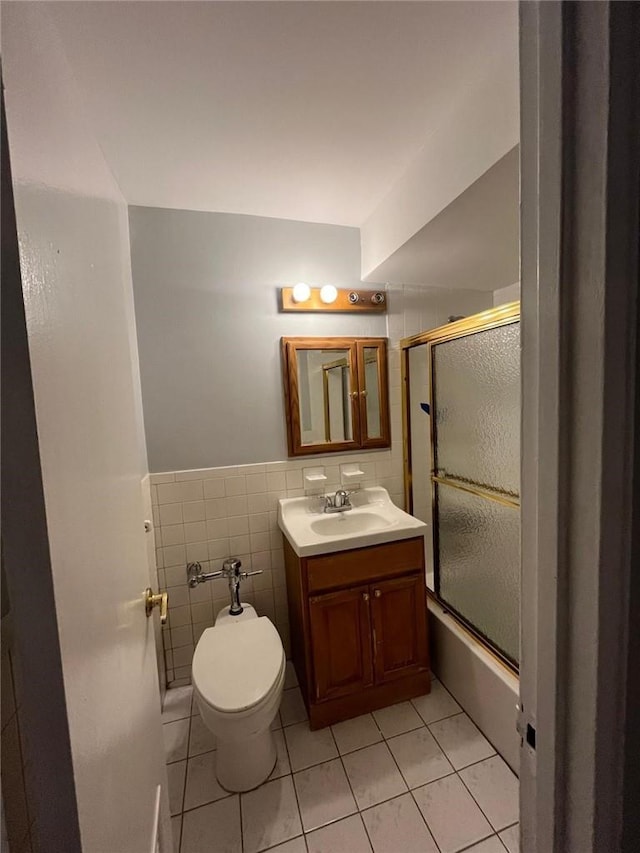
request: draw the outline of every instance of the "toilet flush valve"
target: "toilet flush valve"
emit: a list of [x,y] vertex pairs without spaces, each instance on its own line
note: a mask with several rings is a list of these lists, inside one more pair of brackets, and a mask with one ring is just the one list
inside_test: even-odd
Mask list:
[[229,558],[223,562],[222,575],[229,578],[229,589],[231,598],[230,615],[240,615],[243,611],[240,599],[240,584],[241,580],[250,576],[261,574],[262,570],[250,572],[241,572],[242,562],[237,558]]
[[242,563],[238,558],[232,557],[225,560],[221,571],[204,573],[200,563],[196,562],[187,564],[187,581],[190,588],[195,588],[199,583],[220,578],[228,578],[231,600],[230,615],[239,615],[243,610],[240,600],[240,583],[242,579],[255,575],[262,574],[262,569],[250,572],[241,572]]

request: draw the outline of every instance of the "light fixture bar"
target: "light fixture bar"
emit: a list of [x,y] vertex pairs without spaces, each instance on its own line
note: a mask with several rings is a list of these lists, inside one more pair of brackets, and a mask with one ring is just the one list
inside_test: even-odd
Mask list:
[[[322,287],[310,287],[309,298],[298,301],[294,298],[294,287],[282,287],[281,292],[281,300],[280,311],[285,312],[301,311],[306,312],[355,312],[386,313],[387,307],[387,294],[381,290],[337,289],[335,299],[326,303],[321,296]],[[324,285],[324,297],[333,296],[331,289]],[[296,297],[302,295],[299,288]]]

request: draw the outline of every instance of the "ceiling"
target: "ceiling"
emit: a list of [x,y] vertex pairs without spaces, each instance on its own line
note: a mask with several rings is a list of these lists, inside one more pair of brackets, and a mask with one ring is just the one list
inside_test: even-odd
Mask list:
[[92,2],[48,3],[104,153],[127,201],[131,204],[227,212],[360,226],[414,159],[427,138],[475,80],[486,74],[503,50],[517,41],[517,6],[515,2],[317,2]]

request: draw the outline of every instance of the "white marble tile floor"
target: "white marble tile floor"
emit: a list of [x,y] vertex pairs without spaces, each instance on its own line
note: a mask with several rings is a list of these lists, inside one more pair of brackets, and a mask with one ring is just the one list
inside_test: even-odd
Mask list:
[[226,793],[215,778],[216,745],[192,702],[191,686],[168,690],[163,711],[163,727],[175,853],[412,853],[519,853],[518,779],[443,686],[434,679],[431,694],[311,733],[294,670],[289,664],[282,708],[273,725],[278,755],[275,770],[260,788],[242,795]]

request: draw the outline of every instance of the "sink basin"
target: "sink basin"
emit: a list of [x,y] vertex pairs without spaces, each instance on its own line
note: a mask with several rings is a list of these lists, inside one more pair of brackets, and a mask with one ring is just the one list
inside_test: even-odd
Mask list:
[[381,514],[366,511],[358,512],[354,509],[340,514],[326,514],[311,522],[310,526],[312,531],[323,536],[341,536],[353,533],[381,530],[392,526],[393,522],[386,518]]
[[385,543],[425,535],[428,525],[395,506],[384,487],[369,487],[351,495],[352,509],[342,513],[325,513],[317,508],[317,500],[307,497],[283,499],[279,501],[278,524],[297,555],[302,557]]

